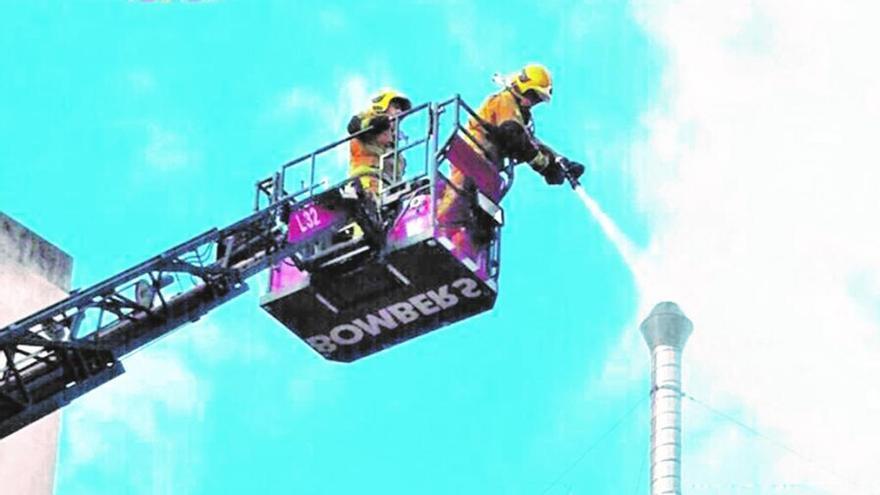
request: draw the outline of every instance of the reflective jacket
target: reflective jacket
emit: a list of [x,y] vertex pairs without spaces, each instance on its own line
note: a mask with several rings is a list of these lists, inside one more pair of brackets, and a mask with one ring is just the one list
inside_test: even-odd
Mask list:
[[[529,110],[520,106],[516,97],[511,90],[506,89],[492,95],[485,100],[477,111],[478,116],[487,123],[494,126],[498,126],[507,121],[512,121],[521,125],[529,135],[534,135],[534,124]],[[502,158],[499,153],[497,144],[492,142],[486,135],[486,131],[480,123],[474,119],[469,119],[468,129],[479,145],[478,149],[481,153],[485,149],[485,154],[489,160],[499,164]]]
[[[396,168],[393,153],[395,148],[394,139],[387,146],[376,142],[377,135],[372,135],[368,133],[350,141],[350,152],[349,177],[357,177],[364,176],[361,182],[366,189],[374,193],[378,191],[379,180],[376,175],[383,175],[388,181],[396,182],[402,178],[405,170],[405,159],[399,155]],[[360,121],[359,129],[364,129],[370,126],[371,120],[380,114],[371,111],[366,111],[354,117]],[[381,168],[379,161],[384,154],[390,154],[385,158]],[[394,132],[393,129],[383,132]],[[351,133],[353,127],[348,129]]]

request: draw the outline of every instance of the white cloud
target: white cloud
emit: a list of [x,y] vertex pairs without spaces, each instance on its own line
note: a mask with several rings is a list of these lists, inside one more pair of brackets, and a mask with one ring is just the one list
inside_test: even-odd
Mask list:
[[[509,58],[510,47],[518,34],[520,29],[506,22],[505,15],[496,16],[493,20],[492,16],[480,16],[475,3],[461,0],[454,0],[439,3],[445,18],[446,27],[451,44],[458,48],[462,61],[485,72],[488,78],[495,71],[509,71],[515,68],[498,66]],[[517,63],[524,63],[528,61],[522,60]]]
[[155,77],[151,71],[140,69],[128,71],[125,77],[131,89],[135,94],[143,94],[151,92],[156,88],[156,81]]
[[147,129],[148,141],[143,151],[143,159],[147,165],[163,171],[176,170],[189,165],[199,164],[200,154],[195,151],[183,134],[171,130],[156,123],[149,123]]
[[345,76],[340,83],[334,99],[309,88],[297,86],[286,90],[279,96],[274,104],[271,114],[277,119],[289,119],[299,116],[305,116],[318,119],[322,127],[338,132],[342,129],[350,116],[364,109],[368,102],[369,95],[381,86],[387,86],[388,77],[371,78],[369,83],[367,77],[361,74],[353,73]]
[[325,30],[332,31],[341,31],[347,28],[349,23],[346,15],[341,10],[334,8],[327,8],[319,12],[317,17],[320,24]]
[[[801,493],[876,493],[880,488],[872,474],[880,454],[878,415],[880,411],[880,289],[880,232],[876,228],[880,207],[877,192],[880,181],[880,153],[874,144],[880,119],[880,75],[874,51],[880,40],[874,25],[880,7],[866,1],[834,5],[780,1],[719,3],[685,0],[676,2],[638,2],[639,20],[667,57],[661,97],[643,119],[650,136],[635,146],[628,168],[636,181],[639,206],[654,225],[650,246],[630,261],[639,285],[641,317],[659,300],[677,300],[696,326],[685,352],[685,386],[695,395],[724,408],[735,408],[755,427],[806,456],[810,461],[742,432],[739,440],[726,428],[707,429],[692,438],[692,466],[683,475],[706,480],[698,471],[709,462],[738,468],[716,471],[714,482],[767,487],[787,483],[802,487]],[[643,342],[629,337],[622,342],[619,354],[645,353]],[[756,455],[743,456],[743,439],[761,449]]]
[[[238,320],[225,320],[223,325],[216,324],[210,315],[191,325],[187,326],[174,336],[175,348],[194,356],[201,362],[211,366],[231,360],[260,361],[265,361],[271,358],[273,354],[272,350],[265,341]],[[251,289],[258,294],[265,294],[267,285],[262,276],[248,283],[258,284]]]
[[65,410],[64,423],[71,454],[67,462],[74,466],[89,462],[109,451],[111,440],[123,429],[145,443],[155,443],[162,432],[158,425],[160,413],[192,417],[203,416],[203,406],[209,392],[179,356],[155,352],[142,352],[124,360],[126,373],[81,398]]
[[234,326],[221,327],[207,318],[165,337],[151,346],[123,359],[126,372],[75,401],[64,413],[65,434],[71,450],[70,457],[65,459],[65,467],[71,469],[105,455],[120,437],[131,435],[146,444],[157,444],[167,432],[163,432],[163,421],[172,416],[194,424],[205,414],[204,408],[212,393],[212,381],[203,379],[215,368],[230,360],[253,360],[271,363],[272,352],[263,339],[254,339],[252,334],[236,330]]
[[280,98],[278,109],[279,113],[283,115],[289,115],[301,111],[319,111],[323,109],[323,102],[319,95],[313,92],[303,88],[295,87],[283,94]]
[[[353,74],[346,77],[337,96],[336,108],[343,112],[346,117],[363,110],[367,104],[370,94],[378,90],[378,86],[374,88],[369,88],[367,79],[363,75],[357,74]],[[380,79],[383,80],[388,79],[388,77]]]
[[[295,119],[307,120],[312,127],[310,132],[296,140],[296,148],[291,152],[295,155],[302,155],[343,137],[346,133],[346,126],[351,116],[365,109],[372,94],[382,87],[390,86],[392,78],[381,64],[375,64],[374,72],[370,77],[357,73],[351,73],[342,77],[335,95],[322,93],[307,87],[295,87],[287,89],[275,99],[268,114],[273,121],[284,121],[291,122]],[[329,179],[331,182],[341,180],[349,157],[349,147],[344,145],[336,148],[330,156],[329,163],[332,167],[324,168],[325,162],[319,163],[318,180]]]
[[339,385],[328,378],[333,374],[327,362],[323,361],[316,362],[312,360],[307,362],[298,371],[298,375],[289,381],[288,398],[291,409],[302,410],[314,405],[315,400],[319,397],[326,401],[327,396],[335,395],[333,390],[328,388],[328,384],[333,384],[335,389]]

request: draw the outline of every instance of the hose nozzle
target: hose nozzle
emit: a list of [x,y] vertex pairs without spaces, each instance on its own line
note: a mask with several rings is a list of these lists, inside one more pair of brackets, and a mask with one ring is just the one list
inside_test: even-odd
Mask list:
[[566,178],[569,182],[572,188],[575,189],[580,186],[579,178],[583,175],[585,169],[584,165],[578,162],[572,161],[564,157],[558,157],[557,162],[562,169]]

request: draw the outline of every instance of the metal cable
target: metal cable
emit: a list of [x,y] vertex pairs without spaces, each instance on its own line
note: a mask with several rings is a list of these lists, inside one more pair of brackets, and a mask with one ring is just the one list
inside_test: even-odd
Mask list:
[[545,489],[540,493],[543,495],[547,493],[558,484],[558,482],[577,466],[581,461],[609,435],[615,431],[635,410],[652,395],[649,394],[644,396],[635,403],[606,430],[566,469]]
[[847,483],[852,487],[858,489],[864,493],[869,493],[877,495],[877,491],[870,491],[856,482],[840,474],[826,465],[815,460],[810,457],[795,450],[782,442],[767,435],[750,426],[728,414],[723,412],[692,396],[684,392],[680,392],[681,396],[695,403],[700,405],[709,411],[733,423],[756,436],[790,453],[808,463],[817,466],[829,474]]
[[647,465],[647,461],[650,456],[650,438],[648,438],[646,442],[647,444],[645,450],[644,455],[642,455],[642,461],[637,478],[635,489],[633,493],[636,495],[640,492],[646,465]]

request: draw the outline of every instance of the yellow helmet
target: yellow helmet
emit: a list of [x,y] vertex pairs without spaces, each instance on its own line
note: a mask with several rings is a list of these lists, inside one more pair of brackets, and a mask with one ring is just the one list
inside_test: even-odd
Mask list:
[[519,74],[513,76],[511,84],[515,91],[521,95],[525,95],[527,91],[533,90],[541,101],[550,101],[552,94],[552,81],[551,76],[547,68],[539,64],[528,64],[521,70]]
[[393,103],[397,104],[401,109],[403,111],[408,111],[412,106],[410,100],[403,94],[394,89],[386,88],[380,91],[371,99],[371,108],[374,112],[383,113],[387,112],[389,106]]

